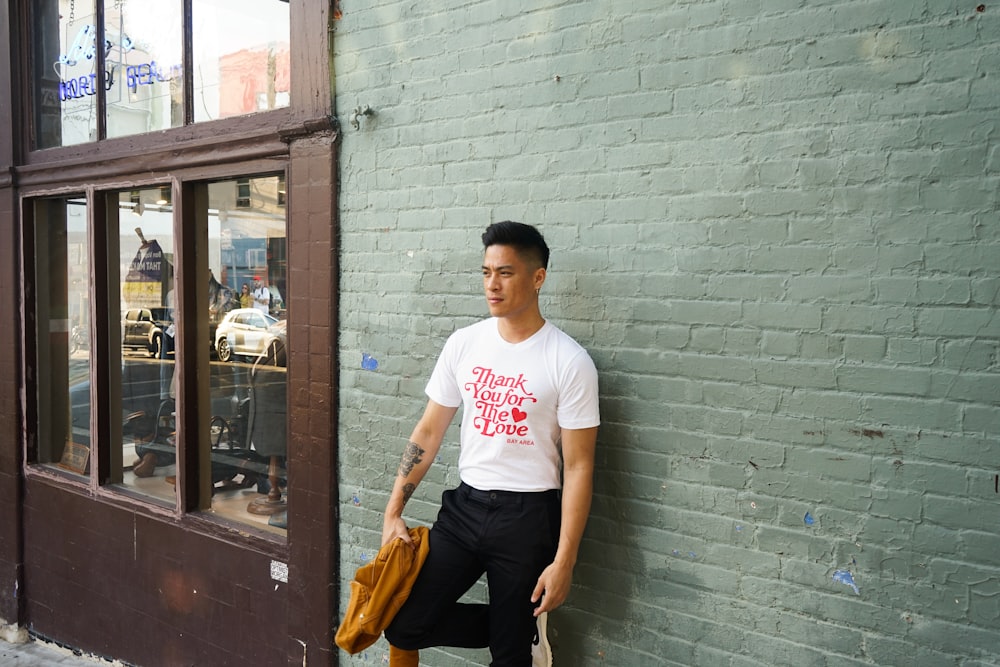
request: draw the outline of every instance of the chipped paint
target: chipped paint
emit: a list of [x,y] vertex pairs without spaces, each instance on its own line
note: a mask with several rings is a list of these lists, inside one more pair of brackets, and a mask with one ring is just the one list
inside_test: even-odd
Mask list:
[[833,573],[832,579],[834,581],[851,587],[856,594],[860,595],[859,589],[854,580],[853,576],[849,570],[838,570]]

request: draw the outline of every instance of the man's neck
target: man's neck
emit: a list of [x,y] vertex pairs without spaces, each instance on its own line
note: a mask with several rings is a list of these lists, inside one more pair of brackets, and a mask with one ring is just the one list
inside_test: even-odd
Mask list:
[[529,338],[539,331],[545,325],[545,320],[541,315],[539,311],[531,315],[515,319],[509,318],[499,318],[498,323],[498,330],[502,338],[509,343],[520,343]]

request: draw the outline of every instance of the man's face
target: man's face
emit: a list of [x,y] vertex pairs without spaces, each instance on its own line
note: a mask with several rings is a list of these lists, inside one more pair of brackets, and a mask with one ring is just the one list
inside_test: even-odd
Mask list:
[[513,246],[493,245],[486,248],[482,268],[485,294],[491,315],[502,318],[516,317],[535,307],[537,303],[537,291],[545,280],[545,269],[525,262]]

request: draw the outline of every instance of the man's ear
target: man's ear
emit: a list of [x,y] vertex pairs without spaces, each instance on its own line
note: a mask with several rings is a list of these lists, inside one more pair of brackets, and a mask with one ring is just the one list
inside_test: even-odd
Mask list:
[[536,290],[540,289],[544,282],[546,277],[546,269],[541,267],[536,270],[534,276],[534,286]]

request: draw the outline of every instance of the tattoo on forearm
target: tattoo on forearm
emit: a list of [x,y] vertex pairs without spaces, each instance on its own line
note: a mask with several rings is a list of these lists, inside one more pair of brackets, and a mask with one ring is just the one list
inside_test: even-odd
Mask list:
[[407,505],[406,504],[412,495],[415,489],[415,485],[411,483],[408,483],[403,486],[403,505]]
[[425,450],[420,447],[415,443],[409,442],[405,449],[400,462],[398,472],[399,476],[406,478],[412,471],[415,465],[419,464],[422,460]]

